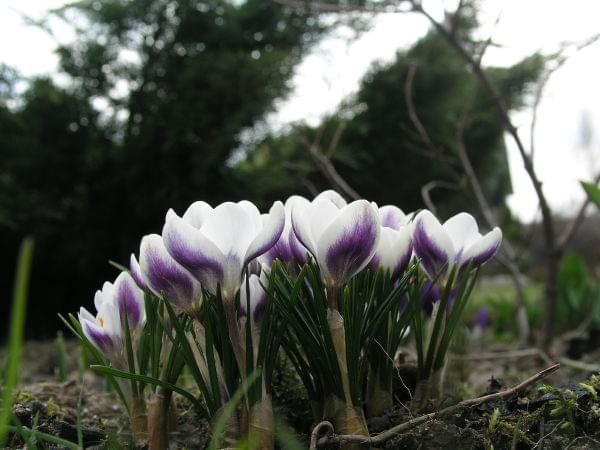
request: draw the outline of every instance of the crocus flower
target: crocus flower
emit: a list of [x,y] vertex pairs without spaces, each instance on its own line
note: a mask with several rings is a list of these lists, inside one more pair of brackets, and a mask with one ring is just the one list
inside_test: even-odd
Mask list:
[[318,264],[326,285],[338,287],[365,267],[373,256],[376,250],[380,234],[380,227],[378,213],[371,203],[365,200],[358,200],[346,205],[333,201],[322,194],[309,204],[298,204],[293,206],[292,213],[292,223],[294,231],[299,240],[310,252]]
[[82,306],[78,315],[83,332],[90,342],[108,357],[112,359],[122,354],[124,330],[124,320],[127,318],[131,334],[135,337],[138,331],[142,329],[145,323],[145,312],[142,292],[128,273],[122,272],[113,283],[105,282],[101,290],[97,291],[94,300],[98,315],[94,316]]
[[247,201],[243,201],[236,203],[226,202],[213,209],[204,202],[195,202],[181,218],[172,209],[167,213],[166,222],[162,233],[165,246],[174,259],[191,272],[210,293],[215,294],[219,285],[223,299],[230,302],[234,299],[241,285],[242,272],[249,262],[268,251],[280,238],[285,222],[284,205],[280,202],[275,202],[268,214],[261,215],[255,205]]
[[250,312],[249,316],[254,323],[259,323],[261,320],[267,304],[267,293],[263,287],[268,281],[263,272],[262,276],[260,277],[254,274],[251,274],[248,280],[248,292],[247,291],[245,278],[240,290],[240,312],[244,315],[248,315],[247,311],[248,305],[248,294],[249,293]]
[[140,267],[138,261],[133,253],[130,256],[130,273],[132,277],[140,289],[145,290],[147,287],[143,278]]
[[431,277],[435,277],[441,268],[446,265],[448,272],[455,265],[460,268],[471,261],[474,267],[480,266],[495,255],[501,243],[502,233],[498,226],[483,236],[479,231],[475,219],[467,213],[460,213],[450,218],[442,225],[430,211],[423,210],[416,217],[414,221],[413,243],[415,253],[421,260],[422,266]]
[[406,269],[412,255],[412,227],[408,217],[399,208],[389,205],[378,209],[379,217],[381,226],[380,235],[380,239],[375,253],[368,266],[374,270],[383,269],[389,272],[393,279],[397,279],[400,274]]
[[490,325],[491,319],[489,309],[484,306],[482,306],[477,313],[474,320],[474,327],[482,330],[486,329]]
[[150,234],[142,238],[140,249],[140,264],[141,272],[144,282],[153,293],[159,297],[163,296],[178,309],[192,315],[196,312],[202,300],[202,292],[200,284],[187,270],[175,261],[165,248],[162,237],[156,234]]
[[291,216],[292,209],[294,205],[307,205],[311,202],[305,198],[300,196],[294,195],[287,199],[284,206],[285,212],[285,224],[279,240],[265,254],[260,257],[261,266],[268,269],[276,258],[285,264],[296,262],[301,265],[306,264],[307,254],[307,250],[300,242],[293,231]]

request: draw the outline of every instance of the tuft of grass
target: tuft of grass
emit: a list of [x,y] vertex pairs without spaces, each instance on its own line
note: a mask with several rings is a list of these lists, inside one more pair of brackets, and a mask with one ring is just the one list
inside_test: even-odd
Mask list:
[[4,387],[2,392],[0,416],[0,448],[4,446],[9,430],[9,426],[12,410],[13,399],[18,379],[22,353],[27,300],[34,245],[33,239],[25,238],[21,245],[17,263],[11,313],[8,349],[8,356],[5,370]]

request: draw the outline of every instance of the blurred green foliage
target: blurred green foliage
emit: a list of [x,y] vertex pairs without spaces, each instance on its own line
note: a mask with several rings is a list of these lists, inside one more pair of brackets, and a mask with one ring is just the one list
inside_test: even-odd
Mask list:
[[[78,29],[76,40],[58,49],[63,82],[58,85],[48,77],[31,80],[21,95],[23,83],[14,71],[0,66],[0,247],[5,255],[15,255],[19,240],[28,233],[36,237],[38,251],[32,274],[30,336],[53,335],[57,326],[56,311],[68,312],[91,302],[94,290],[116,274],[106,261],[110,258],[126,264],[130,252],[136,252],[141,235],[161,230],[165,212],[171,207],[180,213],[193,201],[202,199],[211,203],[246,198],[262,206],[293,193],[307,194],[332,186],[310,156],[306,146],[319,135],[322,148],[332,150],[331,159],[338,171],[359,194],[382,203],[394,203],[409,211],[422,207],[420,188],[433,179],[456,185],[457,190],[433,190],[433,198],[442,216],[458,209],[477,212],[457,157],[457,126],[464,125],[465,145],[493,206],[501,210],[510,185],[501,125],[492,104],[458,55],[433,32],[399,54],[393,63],[373,67],[361,83],[359,91],[318,127],[297,123],[284,133],[262,133],[266,116],[288,92],[295,66],[335,23],[302,9],[287,8],[264,0],[222,0],[81,0],[54,11]],[[512,110],[519,108],[530,83],[536,79],[544,62],[536,55],[506,69],[488,69]],[[432,159],[409,117],[404,90],[409,67],[416,66],[412,97],[419,117],[444,158]],[[460,17],[453,18],[459,38],[472,47],[477,21],[475,3],[466,1]],[[3,258],[0,268],[0,292],[9,292],[13,268],[10,258]],[[501,216],[510,224],[510,216],[505,209]],[[1,305],[0,317],[6,317],[6,305]]]

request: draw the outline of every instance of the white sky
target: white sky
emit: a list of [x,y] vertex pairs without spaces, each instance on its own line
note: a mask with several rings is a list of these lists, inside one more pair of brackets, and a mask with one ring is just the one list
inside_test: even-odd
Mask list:
[[[582,115],[586,115],[593,131],[597,133],[600,116],[600,42],[573,56],[563,68],[552,77],[538,113],[535,164],[553,209],[564,214],[574,211],[583,196],[577,180],[593,178],[594,169],[600,170],[600,136],[596,135],[587,153],[579,144]],[[374,28],[356,40],[349,40],[350,34],[345,29],[324,41],[301,63],[293,80],[294,89],[289,98],[279,104],[278,112],[269,119],[276,127],[301,119],[315,124],[323,114],[333,111],[344,98],[356,91],[360,80],[373,61],[392,61],[396,51],[407,47],[427,31],[427,23],[423,18],[415,15],[387,14],[378,17]],[[494,29],[494,42],[500,46],[490,48],[483,62],[489,65],[509,65],[537,50],[553,53],[563,41],[581,41],[599,32],[600,1],[572,0],[567,3],[556,0],[483,0],[483,36],[487,37],[500,11],[502,19]],[[27,76],[57,71],[57,58],[53,53],[56,43],[46,33],[24,23],[19,11],[36,18],[41,17],[44,10],[64,4],[64,0],[0,0],[0,62],[14,67]],[[537,202],[531,184],[524,171],[516,148],[511,140],[507,139],[514,192],[508,199],[509,206],[523,220],[532,220],[536,212]],[[524,142],[528,145],[531,113],[527,109],[512,116]],[[56,22],[53,27],[57,39],[63,43],[74,35],[67,25]],[[425,8],[439,14],[440,0],[425,1]]]

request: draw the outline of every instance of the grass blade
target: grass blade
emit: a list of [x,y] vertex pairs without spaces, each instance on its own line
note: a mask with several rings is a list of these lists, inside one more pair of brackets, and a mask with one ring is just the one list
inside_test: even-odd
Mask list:
[[11,315],[8,358],[2,400],[2,409],[0,412],[0,447],[3,447],[9,430],[9,423],[11,414],[14,391],[18,381],[19,368],[21,359],[29,282],[31,269],[34,244],[32,238],[26,238],[21,245],[16,272]]

